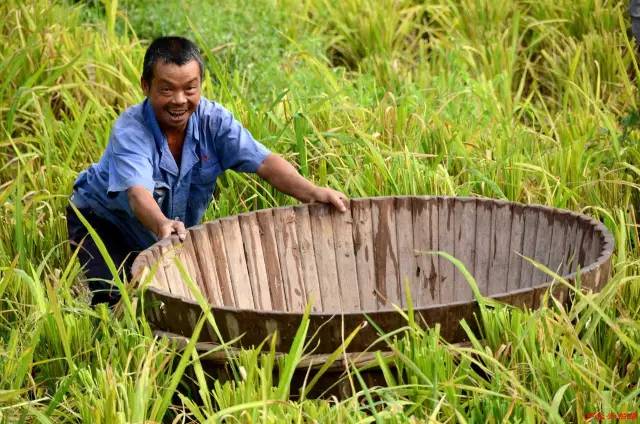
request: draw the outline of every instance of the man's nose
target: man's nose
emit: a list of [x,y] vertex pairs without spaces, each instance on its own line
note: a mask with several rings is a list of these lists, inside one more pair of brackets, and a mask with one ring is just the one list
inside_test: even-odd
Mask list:
[[174,94],[173,98],[173,102],[176,104],[182,104],[186,103],[187,99],[186,95],[185,94],[182,90],[177,90]]

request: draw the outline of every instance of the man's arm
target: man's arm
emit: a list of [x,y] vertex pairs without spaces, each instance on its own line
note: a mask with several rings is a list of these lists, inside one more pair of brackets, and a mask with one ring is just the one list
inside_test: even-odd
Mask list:
[[265,159],[257,170],[257,174],[283,193],[290,195],[302,202],[313,203],[311,202],[329,203],[335,206],[338,210],[342,212],[346,211],[346,196],[338,191],[325,187],[319,187],[301,176],[291,164],[278,155],[272,153]]
[[178,236],[183,242],[187,233],[183,223],[180,221],[168,219],[163,213],[150,192],[142,186],[137,185],[131,187],[127,190],[128,200],[131,208],[134,214],[144,227],[153,232],[160,239],[165,238],[176,232]]

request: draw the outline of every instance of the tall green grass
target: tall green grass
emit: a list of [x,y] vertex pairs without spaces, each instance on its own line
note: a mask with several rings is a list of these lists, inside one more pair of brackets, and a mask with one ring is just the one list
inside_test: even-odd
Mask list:
[[[640,169],[640,137],[637,98],[639,69],[623,3],[598,0],[482,1],[340,0],[247,0],[208,5],[186,1],[184,14],[178,2],[156,5],[133,0],[80,4],[41,0],[26,3],[10,0],[0,3],[0,165],[0,417],[7,422],[134,422],[170,420],[265,422],[579,422],[590,412],[640,412],[640,305],[638,216]],[[204,94],[230,108],[257,138],[298,165],[306,177],[356,196],[395,194],[438,194],[486,196],[567,208],[597,216],[615,235],[614,273],[608,286],[599,294],[578,294],[570,311],[550,299],[547,307],[531,312],[482,301],[478,334],[469,331],[471,346],[450,346],[439,337],[438,328],[425,329],[408,314],[405,332],[384,336],[395,359],[378,358],[386,379],[385,387],[365,387],[355,369],[349,374],[355,391],[349,400],[327,401],[299,398],[301,388],[291,386],[290,370],[305,354],[302,343],[279,363],[274,354],[244,351],[236,361],[232,381],[212,381],[206,378],[200,356],[191,344],[185,351],[154,337],[133,295],[130,307],[115,311],[88,308],[78,262],[67,243],[64,210],[76,174],[100,157],[114,120],[123,109],[143,99],[138,80],[147,39],[174,31],[198,40],[208,60]],[[207,212],[206,219],[294,202],[250,175],[227,174],[220,182],[220,194]],[[198,393],[183,382],[185,371],[195,379]]]

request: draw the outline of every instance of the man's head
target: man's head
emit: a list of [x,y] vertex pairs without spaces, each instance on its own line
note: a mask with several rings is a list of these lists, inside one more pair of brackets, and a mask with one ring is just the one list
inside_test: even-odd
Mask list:
[[196,45],[187,39],[180,37],[162,37],[153,41],[145,53],[141,83],[144,93],[149,99],[161,128],[165,130],[183,130],[199,102],[201,85],[203,74],[203,61]]

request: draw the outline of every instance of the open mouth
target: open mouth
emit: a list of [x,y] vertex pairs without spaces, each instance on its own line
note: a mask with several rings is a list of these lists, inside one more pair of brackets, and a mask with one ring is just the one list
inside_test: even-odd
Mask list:
[[172,119],[180,119],[185,117],[187,113],[187,110],[181,110],[179,111],[167,111],[169,115],[170,115]]

